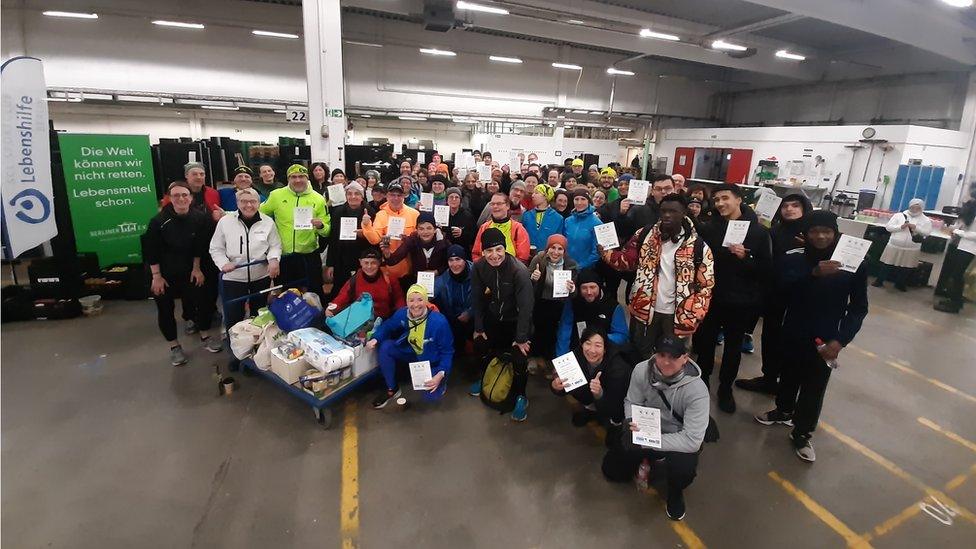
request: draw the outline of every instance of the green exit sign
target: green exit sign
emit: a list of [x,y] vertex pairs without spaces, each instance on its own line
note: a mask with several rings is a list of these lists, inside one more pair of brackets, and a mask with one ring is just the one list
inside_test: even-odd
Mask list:
[[329,117],[340,118],[343,116],[343,109],[328,109],[328,115]]

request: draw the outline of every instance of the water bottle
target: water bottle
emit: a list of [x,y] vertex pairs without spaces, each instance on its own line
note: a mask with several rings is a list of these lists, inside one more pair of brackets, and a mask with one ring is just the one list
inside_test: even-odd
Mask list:
[[[815,339],[816,348],[818,352],[826,347],[826,343],[820,338]],[[837,369],[839,365],[838,361],[835,359],[825,362],[829,367],[833,369]]]
[[635,479],[635,483],[639,490],[647,490],[649,486],[649,479],[651,466],[649,460],[645,457],[642,461],[638,469]]

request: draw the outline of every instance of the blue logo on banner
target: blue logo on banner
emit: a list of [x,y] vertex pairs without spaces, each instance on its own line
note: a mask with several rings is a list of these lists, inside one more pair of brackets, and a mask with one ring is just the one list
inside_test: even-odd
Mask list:
[[[16,212],[15,216],[22,221],[31,224],[37,224],[46,221],[50,215],[51,211],[50,203],[47,197],[39,191],[35,189],[25,189],[13,197],[8,203],[12,206],[18,206],[21,210]],[[36,217],[27,212],[31,212],[39,205],[41,209],[40,215]],[[19,205],[17,201],[21,201]]]

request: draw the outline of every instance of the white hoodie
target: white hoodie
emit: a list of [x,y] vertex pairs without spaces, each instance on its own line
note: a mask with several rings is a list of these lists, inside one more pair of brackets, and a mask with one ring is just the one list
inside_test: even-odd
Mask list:
[[[277,259],[281,258],[281,241],[274,220],[257,212],[258,220],[248,228],[240,218],[240,212],[232,212],[223,216],[218,223],[210,244],[209,252],[218,270],[228,263],[242,265],[256,261]],[[239,282],[255,281],[269,276],[267,265],[262,263],[223,274],[225,280]]]

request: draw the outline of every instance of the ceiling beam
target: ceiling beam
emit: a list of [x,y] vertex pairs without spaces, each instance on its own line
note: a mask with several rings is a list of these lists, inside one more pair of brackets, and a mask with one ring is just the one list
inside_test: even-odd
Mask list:
[[952,8],[934,0],[929,0],[930,6],[908,0],[816,0],[746,0],[751,3],[782,10],[880,36],[937,54],[970,67],[976,65],[976,47],[973,42],[976,37],[976,31],[968,27],[952,16]]
[[720,29],[711,33],[705,35],[702,39],[717,39],[745,33],[749,33],[770,28],[789,23],[805,18],[805,16],[791,13],[787,13],[779,16],[773,17],[734,27]]

